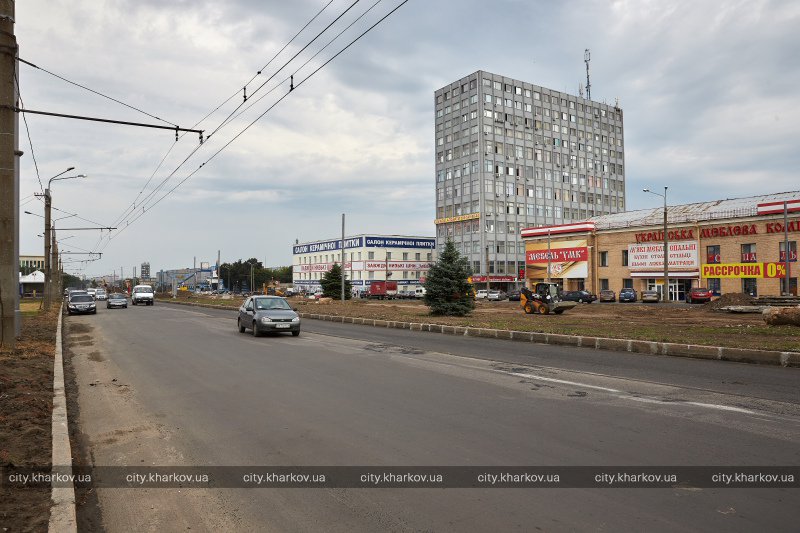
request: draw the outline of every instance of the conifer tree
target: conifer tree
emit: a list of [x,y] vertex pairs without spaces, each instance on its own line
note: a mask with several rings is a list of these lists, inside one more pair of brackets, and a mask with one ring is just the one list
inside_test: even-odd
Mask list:
[[[342,268],[338,263],[335,263],[328,272],[323,275],[320,282],[323,292],[323,296],[334,299],[341,299],[341,290]],[[349,280],[345,279],[345,298],[349,300],[352,296],[352,286]]]
[[443,251],[436,262],[428,272],[424,286],[426,290],[424,301],[429,307],[432,315],[447,316],[464,316],[470,313],[474,306],[474,301],[472,297],[472,288],[467,279],[471,274],[467,259],[459,254],[453,242],[448,240]]

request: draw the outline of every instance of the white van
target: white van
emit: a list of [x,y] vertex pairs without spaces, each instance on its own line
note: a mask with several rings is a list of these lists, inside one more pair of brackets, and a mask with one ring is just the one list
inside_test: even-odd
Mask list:
[[138,285],[133,288],[131,295],[131,301],[132,305],[143,304],[152,306],[154,303],[154,295],[153,288],[148,285]]
[[423,299],[427,291],[424,287],[420,287],[415,289],[415,298],[417,299]]

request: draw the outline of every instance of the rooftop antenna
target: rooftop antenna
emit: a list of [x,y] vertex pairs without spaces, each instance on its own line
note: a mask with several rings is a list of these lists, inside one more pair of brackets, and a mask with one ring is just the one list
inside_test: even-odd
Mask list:
[[584,59],[586,66],[586,89],[587,99],[591,101],[591,88],[589,72],[590,53],[590,49],[585,49]]
[[585,97],[584,96],[584,91],[583,84],[581,83],[579,83],[578,89],[578,93],[581,98]]

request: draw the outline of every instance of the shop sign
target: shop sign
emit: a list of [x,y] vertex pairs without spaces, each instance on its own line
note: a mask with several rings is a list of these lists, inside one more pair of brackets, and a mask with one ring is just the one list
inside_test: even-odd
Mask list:
[[[497,275],[489,275],[489,282],[512,282],[516,281],[513,276]],[[473,275],[471,278],[471,283],[486,283],[486,276],[478,275]]]
[[[650,242],[657,242],[659,241],[663,243],[664,239],[664,232],[663,231],[657,231],[637,233],[635,234],[637,243]],[[668,240],[670,241],[694,239],[693,229],[677,229],[673,230],[668,230]]]
[[705,239],[721,237],[740,236],[754,235],[758,234],[756,225],[752,224],[741,224],[739,225],[732,225],[711,227],[701,228],[700,233],[700,237]]
[[718,264],[706,264],[702,265],[701,276],[704,278],[785,278],[786,274],[785,265],[781,263],[771,262],[766,263],[740,263]]
[[[654,243],[652,244],[635,244],[629,245],[628,254],[629,268],[632,270],[643,270],[663,268],[664,260],[663,247],[663,243]],[[669,250],[668,263],[670,269],[675,268],[679,269],[686,268],[698,268],[699,264],[698,247],[697,241],[689,242],[669,243]]]
[[[542,279],[555,276],[562,278],[579,279],[584,279],[588,277],[588,248],[586,238],[551,242],[550,246],[545,242],[528,242],[526,246],[526,255],[527,277],[534,279]],[[548,256],[550,272],[548,277]]]
[[[784,224],[781,222],[775,222],[773,223],[766,223],[766,229],[768,234],[777,233],[785,233],[784,228]],[[794,232],[800,232],[800,220],[794,220],[789,222],[788,223],[787,232],[791,233]]]
[[588,260],[588,247],[560,248],[553,248],[551,246],[550,250],[531,250],[526,253],[526,264],[547,263],[549,258],[550,262],[584,261]]
[[469,214],[456,216],[444,218],[435,219],[434,223],[437,225],[447,223],[457,222],[476,219],[480,219],[480,213],[471,213]]

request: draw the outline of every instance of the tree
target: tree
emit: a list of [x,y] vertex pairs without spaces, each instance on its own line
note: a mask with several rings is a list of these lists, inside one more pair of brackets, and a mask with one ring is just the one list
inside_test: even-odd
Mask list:
[[437,261],[428,272],[424,286],[426,290],[424,301],[429,307],[432,315],[447,316],[466,316],[474,307],[474,303],[471,293],[471,286],[467,280],[471,273],[468,260],[460,255],[452,241],[448,240],[442,253]]
[[[320,282],[323,292],[323,296],[335,299],[341,299],[341,291],[342,269],[338,263],[335,263],[328,272],[323,275]],[[352,288],[350,281],[345,278],[345,299],[350,299]]]

